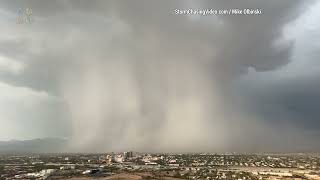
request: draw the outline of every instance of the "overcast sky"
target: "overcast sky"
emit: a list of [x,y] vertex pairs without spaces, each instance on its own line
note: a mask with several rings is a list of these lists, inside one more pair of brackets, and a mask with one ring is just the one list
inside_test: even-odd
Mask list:
[[[279,0],[179,1],[130,0],[118,1],[71,1],[12,0],[0,2],[0,140],[58,137],[68,138],[72,149],[76,151],[111,151],[115,150],[160,151],[249,151],[253,152],[270,151],[320,151],[320,145],[320,40],[320,2],[300,0]],[[261,9],[262,15],[175,15],[175,9],[190,9],[205,9],[256,8]],[[17,23],[20,9],[24,10],[32,7],[32,22]]]

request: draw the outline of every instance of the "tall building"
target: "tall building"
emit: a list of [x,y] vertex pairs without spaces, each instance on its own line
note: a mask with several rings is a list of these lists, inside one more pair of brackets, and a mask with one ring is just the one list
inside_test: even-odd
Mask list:
[[124,159],[129,159],[133,157],[133,152],[131,151],[127,152],[124,152],[123,155]]
[[132,158],[133,157],[133,153],[134,152],[130,151],[128,153],[128,158]]

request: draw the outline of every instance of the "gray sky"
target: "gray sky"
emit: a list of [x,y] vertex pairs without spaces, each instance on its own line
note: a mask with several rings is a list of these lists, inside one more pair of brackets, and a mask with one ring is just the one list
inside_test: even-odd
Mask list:
[[[25,1],[0,1],[0,116],[0,140],[41,138],[48,137],[65,137],[69,139],[70,147],[76,151],[103,151],[122,150],[151,151],[319,151],[320,85],[319,39],[320,31],[320,3],[315,1],[291,0],[279,0],[177,1],[132,0],[116,1],[43,1],[37,0]],[[175,15],[174,9],[203,9],[258,8],[262,10],[262,15]],[[32,23],[17,23],[19,9],[32,8]]]

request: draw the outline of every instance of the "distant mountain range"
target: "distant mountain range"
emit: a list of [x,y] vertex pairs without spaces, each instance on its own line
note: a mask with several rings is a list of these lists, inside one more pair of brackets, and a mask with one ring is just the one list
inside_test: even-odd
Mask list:
[[0,141],[0,153],[48,153],[65,152],[66,150],[67,142],[68,140],[60,138],[44,138],[42,139],[22,140],[20,140]]

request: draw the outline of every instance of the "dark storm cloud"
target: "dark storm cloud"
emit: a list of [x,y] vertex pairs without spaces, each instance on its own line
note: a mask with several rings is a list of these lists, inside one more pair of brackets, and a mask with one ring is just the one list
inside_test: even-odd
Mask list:
[[[277,70],[290,62],[294,41],[283,38],[283,28],[302,14],[309,2],[299,1],[252,1],[165,1],[62,1],[41,2],[35,1],[12,1],[3,3],[3,10],[13,13],[19,8],[32,7],[35,21],[31,26],[11,25],[3,30],[5,35],[14,37],[0,42],[1,55],[24,63],[26,67],[19,74],[1,73],[1,81],[12,85],[31,88],[37,91],[45,91],[61,99],[68,108],[66,113],[70,114],[73,144],[77,148],[89,151],[123,149],[163,151],[198,151],[241,150],[260,151],[264,148],[262,141],[270,145],[270,150],[286,150],[305,146],[304,141],[308,136],[304,131],[308,127],[302,128],[304,132],[295,132],[296,125],[288,127],[264,119],[272,117],[269,113],[280,112],[273,119],[281,118],[287,120],[292,116],[296,118],[309,114],[307,106],[313,103],[303,98],[303,92],[283,93],[274,90],[272,84],[265,89],[266,93],[261,94],[253,88],[246,91],[238,77],[246,75],[249,66],[260,72]],[[182,9],[195,8],[202,9],[257,8],[262,9],[263,14],[255,16],[195,16],[174,14],[175,8]],[[268,107],[264,109],[265,98],[276,104],[294,104],[292,109]],[[299,142],[281,143],[292,137],[299,137]],[[292,99],[296,95],[305,100]],[[244,91],[246,98],[240,97]],[[267,138],[264,134],[272,134]]]
[[[218,78],[224,79],[240,72],[246,71],[247,67],[254,67],[257,71],[271,70],[286,64],[289,62],[290,50],[292,47],[292,42],[285,42],[279,46],[275,46],[275,42],[281,35],[283,26],[299,15],[300,1],[284,1],[278,2],[250,1],[236,2],[238,1],[227,2],[203,1],[196,5],[190,1],[184,2],[179,1],[167,3],[162,3],[155,1],[127,2],[128,1],[118,2],[113,1],[106,3],[99,1],[88,2],[86,1],[79,1],[79,3],[70,3],[73,1],[54,1],[48,3],[33,1],[25,1],[22,3],[18,1],[13,1],[3,5],[13,11],[19,7],[32,7],[34,12],[35,17],[50,17],[40,25],[49,26],[40,28],[44,30],[56,35],[55,37],[72,35],[71,30],[79,28],[83,36],[89,35],[93,37],[92,41],[98,44],[103,44],[104,34],[107,24],[97,18],[106,19],[110,17],[114,17],[128,24],[132,32],[132,36],[127,38],[136,38],[137,42],[135,43],[128,39],[123,38],[115,39],[112,46],[119,46],[119,49],[132,48],[136,48],[137,52],[128,52],[134,55],[132,58],[139,59],[144,58],[139,56],[143,47],[138,48],[148,43],[152,46],[153,41],[147,42],[147,36],[159,36],[155,45],[159,46],[155,51],[160,54],[167,52],[173,55],[178,56],[185,53],[189,56],[199,57],[202,52],[201,48],[207,48],[212,50],[212,54],[208,54],[209,57],[199,58],[198,61],[209,61],[209,66]],[[213,17],[202,17],[209,23],[203,23],[195,21],[191,22],[187,16],[180,16],[174,15],[173,9],[178,8],[185,9],[194,7],[199,8],[213,8],[217,9],[240,8],[261,8],[264,14],[260,16],[218,16],[223,23],[222,27],[217,27],[216,22],[211,23]],[[58,52],[49,52],[49,57],[42,57],[42,53],[37,58],[42,59],[49,58],[58,59],[71,59],[67,53],[63,54],[53,55]],[[20,46],[19,52],[29,48],[28,39],[24,39],[16,43],[15,49]],[[52,66],[43,66],[48,77],[55,72],[50,73]],[[10,47],[11,42],[1,44],[4,52],[11,51],[4,48]],[[47,61],[43,63],[52,63],[54,67],[64,63]],[[40,41],[44,45],[52,43],[49,39]],[[61,39],[61,44],[65,42]],[[32,75],[32,79],[37,78]],[[57,82],[55,80],[47,82]],[[82,44],[80,47],[85,48]],[[189,54],[186,50],[191,51]]]
[[291,123],[303,129],[306,129],[317,132],[320,127],[320,123],[318,120],[320,113],[317,107],[319,107],[320,94],[319,90],[320,84],[317,80],[320,75],[318,74],[312,77],[300,77],[293,79],[289,79],[285,81],[279,81],[275,80],[271,81],[262,80],[259,82],[246,82],[239,86],[241,94],[247,97],[245,98],[250,105],[247,106],[251,108],[252,113],[260,113],[270,124],[287,123]]

